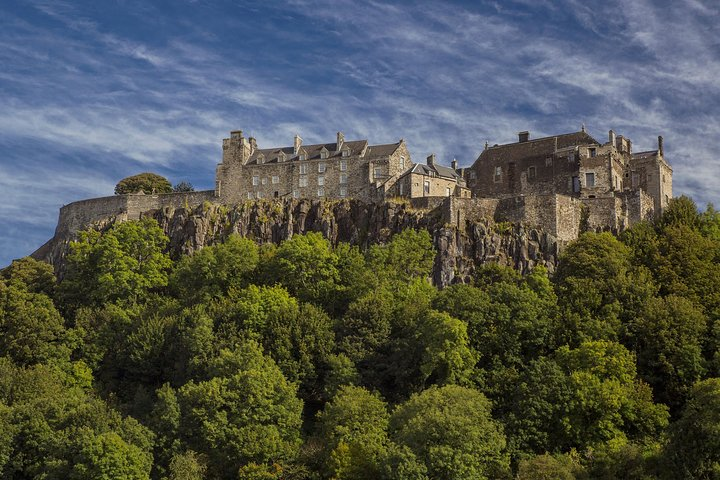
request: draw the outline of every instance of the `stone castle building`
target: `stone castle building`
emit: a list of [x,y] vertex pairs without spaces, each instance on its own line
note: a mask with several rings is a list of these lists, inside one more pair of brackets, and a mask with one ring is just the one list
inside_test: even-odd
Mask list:
[[366,201],[381,201],[389,197],[418,197],[447,196],[470,197],[464,178],[458,170],[436,164],[434,154],[429,157],[427,166],[413,164],[404,139],[392,144],[370,145],[368,140],[358,140],[346,141],[343,134],[338,131],[335,143],[303,145],[302,139],[296,135],[292,146],[268,148],[259,148],[254,138],[245,138],[241,131],[232,131],[229,139],[224,139],[222,161],[216,168],[216,197],[227,203],[235,203],[244,200],[279,198],[300,198],[333,199],[354,198]]

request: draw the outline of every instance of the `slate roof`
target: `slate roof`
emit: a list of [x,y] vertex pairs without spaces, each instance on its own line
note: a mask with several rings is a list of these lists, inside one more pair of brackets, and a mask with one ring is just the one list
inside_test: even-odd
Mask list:
[[482,161],[492,161],[501,159],[508,161],[516,161],[533,156],[550,155],[554,153],[557,140],[557,150],[578,145],[600,145],[600,143],[585,131],[579,131],[570,133],[533,139],[523,142],[518,142],[507,144],[491,146],[482,152],[477,159],[475,163]]
[[410,173],[416,173],[429,176],[434,172],[438,177],[449,178],[454,180],[463,179],[456,171],[451,168],[440,165],[436,165],[432,167],[428,165],[419,163],[414,165],[399,176],[402,177]]
[[[336,150],[336,143],[305,145],[301,145],[301,153],[303,149],[307,156],[306,160],[320,159],[323,146],[328,152],[328,159],[342,156],[342,150],[350,148],[350,156],[360,155],[367,147],[366,154],[367,157],[378,157],[390,155],[399,147],[400,143],[368,146],[368,140],[355,140],[353,141],[345,141],[340,151]],[[277,163],[281,152],[285,154],[285,162],[299,160],[299,154],[294,153],[294,146],[280,147],[265,149],[256,149],[245,164],[257,164],[258,156],[262,154],[264,157],[263,164]]]

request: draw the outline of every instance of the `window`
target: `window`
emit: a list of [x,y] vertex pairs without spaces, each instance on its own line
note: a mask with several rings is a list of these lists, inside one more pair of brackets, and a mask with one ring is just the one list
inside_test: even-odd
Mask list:
[[451,189],[450,187],[446,187],[446,195],[447,197],[451,196]]
[[279,182],[279,176],[272,176],[272,180],[271,178],[272,184],[278,184]]
[[284,152],[280,152],[278,156],[278,161],[280,162],[284,162],[285,160],[285,156]]
[[377,179],[381,177],[382,177],[382,167],[375,167],[374,170],[374,178]]
[[249,199],[249,200],[253,198],[253,196],[252,192],[247,192],[247,199]]
[[342,184],[347,184],[347,174],[340,174],[339,179],[339,183]]
[[262,199],[263,197],[263,193],[261,191],[257,191],[259,192],[256,192],[256,198],[258,199]]
[[297,190],[293,190],[293,198],[299,198],[299,191]]
[[528,170],[528,178],[533,179],[536,177],[536,167],[534,166],[530,166]]
[[348,157],[350,153],[350,151],[346,149],[342,151],[342,157]]
[[585,186],[588,187],[594,187],[595,185],[595,177],[593,172],[589,172],[585,174]]
[[302,187],[307,187],[308,183],[308,181],[307,177],[303,176],[302,175],[299,179],[299,186]]
[[306,174],[307,172],[307,164],[300,164],[300,174]]
[[318,163],[318,173],[324,173],[326,170],[326,164],[324,163]]
[[567,159],[569,163],[574,162],[575,158],[575,156],[572,152],[571,154],[568,154]]
[[470,171],[469,176],[469,178],[473,180],[476,179],[476,172],[474,171]]
[[424,193],[425,195],[429,195],[430,193],[430,181],[424,181]]
[[305,161],[306,159],[306,155],[304,154],[300,154],[299,156],[299,160],[301,161]]
[[257,163],[259,164],[263,164],[264,162],[264,157],[263,155],[259,155],[257,158]]
[[317,192],[317,196],[319,197],[323,197],[325,194],[324,187],[320,186],[322,187],[318,187]]
[[253,176],[252,179],[252,185],[254,186],[258,186],[259,184],[259,176]]
[[545,166],[548,167],[552,166],[552,164],[553,160],[551,156],[547,156],[545,160]]
[[318,176],[317,179],[317,184],[320,186],[324,186],[324,176]]
[[589,156],[592,157],[596,157],[597,153],[597,152],[596,148],[589,148]]
[[341,160],[340,163],[340,171],[346,171],[347,169],[347,161],[345,160]]
[[501,181],[502,173],[502,169],[500,166],[496,166],[494,172],[494,182],[498,182]]
[[580,186],[579,177],[577,176],[573,176],[571,180],[572,190],[574,193],[578,193],[580,190]]
[[328,152],[326,150],[322,150],[320,156],[321,159],[326,159],[328,155]]
[[404,193],[404,184],[403,182],[399,182],[399,194],[401,197]]
[[261,180],[262,185],[266,185],[267,183],[267,177],[263,177]]
[[340,189],[340,197],[346,197],[347,195],[347,187],[345,186],[341,186]]
[[400,157],[399,162],[401,172],[402,171],[404,171],[405,167],[405,157]]

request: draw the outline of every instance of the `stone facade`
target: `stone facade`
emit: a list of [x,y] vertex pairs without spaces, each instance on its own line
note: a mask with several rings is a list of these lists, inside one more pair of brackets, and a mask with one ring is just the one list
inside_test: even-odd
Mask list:
[[[416,170],[404,140],[384,145],[370,145],[367,140],[346,141],[342,133],[337,134],[336,143],[303,145],[301,138],[296,135],[292,146],[263,149],[259,148],[254,138],[245,138],[241,131],[233,131],[230,138],[223,140],[223,158],[216,171],[216,196],[225,203],[236,203],[240,201],[267,198],[327,198],[331,199],[354,198],[366,201],[379,201],[392,196],[408,197],[419,196],[446,196],[448,185],[452,195],[469,195],[463,178],[457,171],[444,166],[431,167],[421,185],[428,184],[431,188],[426,192],[412,188],[413,182],[406,178]],[[396,185],[399,179],[403,179],[402,185]]]

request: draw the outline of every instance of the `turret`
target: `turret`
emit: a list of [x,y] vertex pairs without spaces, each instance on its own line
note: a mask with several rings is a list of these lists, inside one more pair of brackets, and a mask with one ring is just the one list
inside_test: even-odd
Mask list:
[[[223,158],[222,163],[226,164],[233,163],[239,163],[244,164],[251,155],[253,148],[248,140],[243,137],[243,132],[240,130],[230,131],[230,138],[226,139],[223,139]],[[251,138],[253,146],[255,144],[255,140]]]

